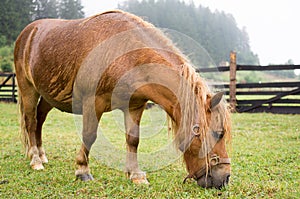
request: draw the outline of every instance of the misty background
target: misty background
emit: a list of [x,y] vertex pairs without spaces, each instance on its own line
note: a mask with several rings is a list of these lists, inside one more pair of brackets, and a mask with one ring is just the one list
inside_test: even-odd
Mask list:
[[[191,42],[186,40],[178,39],[175,34],[175,42],[183,51],[187,50],[189,56],[196,67],[210,67],[210,58],[215,65],[227,65],[229,60],[229,54],[231,50],[237,52],[237,60],[238,64],[246,64],[250,65],[265,64],[294,64],[294,60],[299,60],[297,49],[290,53],[290,57],[286,53],[299,44],[297,39],[289,43],[287,42],[297,30],[292,29],[297,26],[287,28],[278,26],[279,32],[292,32],[279,38],[272,44],[266,39],[265,48],[269,52],[265,53],[261,53],[263,62],[261,60],[261,55],[253,50],[261,48],[254,45],[255,41],[248,32],[248,27],[237,20],[233,14],[223,10],[229,9],[245,21],[247,17],[255,21],[259,27],[265,18],[261,18],[261,22],[256,15],[264,4],[255,4],[256,0],[251,1],[252,7],[248,5],[250,1],[242,1],[249,7],[249,11],[243,15],[237,14],[243,11],[244,6],[236,0],[228,0],[226,5],[217,0],[204,1],[162,0],[117,0],[103,1],[81,0],[17,0],[15,1],[4,1],[0,8],[0,62],[1,70],[9,72],[13,70],[13,45],[16,38],[22,29],[29,23],[35,20],[46,18],[77,19],[92,15],[107,10],[116,9],[121,9],[135,14],[152,23],[158,27],[173,30],[186,35],[204,48],[201,50]],[[239,79],[247,82],[262,81],[266,79],[300,79],[299,75],[294,71],[269,72],[268,76],[264,73],[244,74]],[[278,9],[278,4],[274,3],[264,8],[266,17],[270,11],[271,14],[273,9]],[[278,12],[277,15],[284,15],[290,0],[282,2],[282,12]],[[268,27],[263,27],[255,34],[265,36]],[[281,16],[284,18],[280,21],[276,16],[272,23],[276,23],[280,24],[285,21],[287,16]],[[278,48],[282,55],[278,62]],[[273,60],[265,57],[273,54]],[[241,8],[240,12],[233,11],[237,9]],[[272,26],[270,36],[272,39]],[[222,9],[217,9],[220,5]]]

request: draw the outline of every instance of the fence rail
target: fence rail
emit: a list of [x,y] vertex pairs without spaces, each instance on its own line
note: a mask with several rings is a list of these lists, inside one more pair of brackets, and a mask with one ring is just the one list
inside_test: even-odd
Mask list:
[[[229,84],[212,84],[212,86],[218,89],[225,89],[226,94],[229,95],[229,101],[234,111],[241,112],[265,112],[291,114],[300,114],[300,81],[292,82],[269,82],[259,83],[261,82],[253,83],[236,83],[236,73],[239,71],[262,71],[285,70],[291,70],[300,69],[300,65],[272,65],[268,66],[246,65],[240,65],[236,64],[236,55],[233,51],[230,56],[230,66],[224,66],[212,68],[202,68],[197,70],[197,72],[205,73],[216,72],[223,72],[230,71]],[[250,99],[243,99],[243,96],[251,96]],[[267,99],[261,99],[259,96],[267,97]]]
[[0,101],[11,102],[17,102],[17,88],[15,78],[15,74],[13,73],[0,73],[0,78],[4,80],[1,82],[0,80]]
[[[300,69],[300,65],[269,65],[265,66],[251,65],[240,65],[236,64],[236,70],[239,71],[261,71],[280,70],[289,70]],[[230,71],[230,66],[220,66],[218,67],[208,68],[204,68],[198,69],[195,71],[200,72],[223,72]]]

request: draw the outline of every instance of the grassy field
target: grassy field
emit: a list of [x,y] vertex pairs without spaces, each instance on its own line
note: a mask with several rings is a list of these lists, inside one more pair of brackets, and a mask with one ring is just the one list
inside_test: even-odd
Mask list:
[[[153,172],[148,172],[148,177],[151,184],[149,186],[143,185],[135,185],[128,181],[123,172],[103,165],[95,155],[91,157],[91,169],[95,180],[90,182],[76,181],[74,174],[75,166],[74,162],[75,156],[80,146],[80,141],[73,115],[62,113],[56,110],[51,111],[44,127],[44,145],[48,154],[49,164],[45,165],[45,171],[32,171],[29,166],[29,160],[25,159],[19,136],[18,114],[17,105],[0,103],[1,116],[0,123],[0,198],[300,198],[300,115],[245,114],[233,114],[233,137],[231,153],[232,163],[232,174],[230,185],[222,190],[200,188],[192,181],[182,185],[183,180],[186,175],[185,167],[180,159],[176,161],[171,165]],[[124,134],[117,134],[122,128],[118,118],[116,119],[117,112],[110,114],[105,114],[101,124],[105,132],[112,132],[118,139],[110,138],[117,141],[113,143],[121,150],[125,151]],[[158,123],[158,128],[165,123],[164,115],[155,117],[155,110],[145,111],[145,118],[142,124],[147,127],[148,123]],[[141,143],[141,152],[162,143],[154,137],[153,142]],[[169,135],[163,129],[160,136],[166,138],[161,142],[168,142]],[[159,118],[153,120],[148,118]]]

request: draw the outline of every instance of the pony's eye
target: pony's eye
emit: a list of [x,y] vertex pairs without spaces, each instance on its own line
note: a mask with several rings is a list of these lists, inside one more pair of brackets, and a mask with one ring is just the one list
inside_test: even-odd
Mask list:
[[212,131],[213,137],[218,140],[222,139],[224,135],[224,131]]

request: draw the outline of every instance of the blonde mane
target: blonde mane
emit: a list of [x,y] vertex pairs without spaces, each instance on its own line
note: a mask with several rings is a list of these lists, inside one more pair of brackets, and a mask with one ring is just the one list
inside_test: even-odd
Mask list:
[[178,124],[168,116],[169,128],[172,132],[175,137],[175,144],[180,145],[183,140],[192,136],[191,132],[194,125],[199,125],[200,129],[199,128],[200,137],[203,138],[205,137],[208,127],[206,112],[206,106],[207,98],[210,97],[210,92],[208,87],[202,78],[196,73],[194,68],[189,64],[183,64],[180,71],[181,75],[181,79],[178,97],[178,101],[180,109],[180,117],[181,115],[180,123]]

